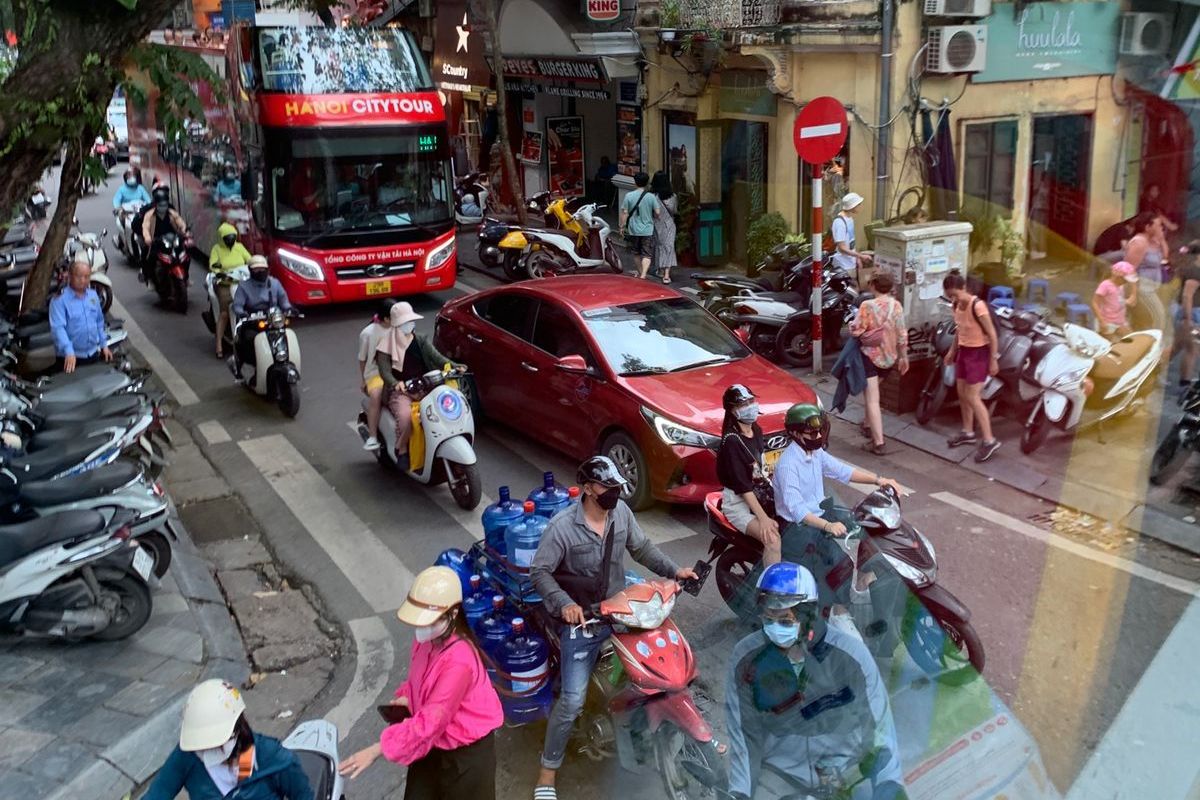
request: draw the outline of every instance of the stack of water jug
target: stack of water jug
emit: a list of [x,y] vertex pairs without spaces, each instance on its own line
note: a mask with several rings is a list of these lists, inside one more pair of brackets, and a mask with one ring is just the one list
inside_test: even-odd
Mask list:
[[508,486],[499,487],[499,500],[483,510],[482,521],[485,539],[468,554],[456,549],[444,551],[435,563],[453,568],[463,582],[464,610],[470,627],[490,659],[489,674],[500,692],[507,723],[515,725],[547,717],[553,697],[548,672],[548,645],[542,636],[520,616],[520,610],[505,598],[515,598],[527,607],[540,602],[529,578],[529,569],[549,519],[578,501],[578,487],[565,488],[555,483],[553,472],[545,472],[542,486],[534,489],[523,503],[513,500]]

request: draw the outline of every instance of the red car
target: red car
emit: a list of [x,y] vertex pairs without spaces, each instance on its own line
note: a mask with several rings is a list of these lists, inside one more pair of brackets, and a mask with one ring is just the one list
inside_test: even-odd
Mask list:
[[769,467],[784,448],[783,421],[787,409],[796,402],[818,402],[812,388],[750,351],[718,320],[685,296],[664,285],[613,274],[559,277],[502,286],[451,301],[439,312],[435,332],[436,347],[454,359],[468,364],[474,373],[483,412],[491,418],[519,427],[548,445],[580,460],[600,452],[612,458],[632,484],[626,499],[635,508],[645,507],[655,499],[678,503],[701,503],[707,493],[718,489],[715,459],[723,423],[722,393],[730,384],[744,383],[758,396],[762,415],[759,422],[767,437]]

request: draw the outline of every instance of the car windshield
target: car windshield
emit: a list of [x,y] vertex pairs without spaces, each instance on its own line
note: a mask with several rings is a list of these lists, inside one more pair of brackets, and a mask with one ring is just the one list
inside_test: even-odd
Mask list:
[[680,297],[587,310],[583,314],[585,324],[596,340],[603,355],[616,372],[624,376],[677,372],[696,367],[742,359],[750,354],[743,344],[713,317],[689,299]]
[[343,231],[368,231],[443,223],[452,217],[452,192],[446,167],[444,137],[436,131],[416,131],[408,132],[342,133],[335,135],[301,135],[289,130],[271,153],[272,213],[275,229],[284,234],[310,234]]

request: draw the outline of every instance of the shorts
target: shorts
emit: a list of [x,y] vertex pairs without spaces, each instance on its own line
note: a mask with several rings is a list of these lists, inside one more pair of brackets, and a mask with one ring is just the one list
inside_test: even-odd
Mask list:
[[866,353],[861,353],[866,378],[878,377],[882,381],[890,372],[892,368],[880,368],[868,357]]
[[378,375],[374,375],[366,381],[366,389],[368,393],[384,388],[384,380]]
[[955,361],[956,371],[956,380],[961,381],[969,385],[977,385],[986,382],[988,376],[990,357],[990,347],[986,345],[977,347],[958,347]]
[[628,239],[631,251],[636,257],[645,258],[653,258],[655,247],[655,238],[652,234],[648,236],[630,236]]
[[731,489],[725,487],[722,498],[721,511],[733,526],[741,533],[746,533],[749,524],[755,519],[755,515],[742,497]]

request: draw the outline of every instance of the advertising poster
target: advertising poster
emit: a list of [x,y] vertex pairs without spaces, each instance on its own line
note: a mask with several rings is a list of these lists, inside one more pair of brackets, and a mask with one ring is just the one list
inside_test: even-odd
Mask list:
[[641,171],[641,107],[618,105],[616,117],[618,150],[617,151],[617,170],[619,174],[631,177]]
[[268,91],[301,94],[357,93],[402,93],[418,91],[424,85],[407,32],[401,29],[381,28],[303,28],[258,28],[264,88]]
[[524,133],[520,156],[522,161],[532,164],[537,164],[542,161],[543,141],[542,133],[539,131],[528,131],[527,129]]
[[548,118],[546,122],[546,148],[549,161],[549,190],[553,193],[569,198],[583,196],[585,189],[583,118],[578,116]]
[[696,127],[689,125],[669,124],[667,128],[667,144],[669,156],[669,167],[672,191],[679,193],[694,194],[696,189],[696,170],[697,144]]

